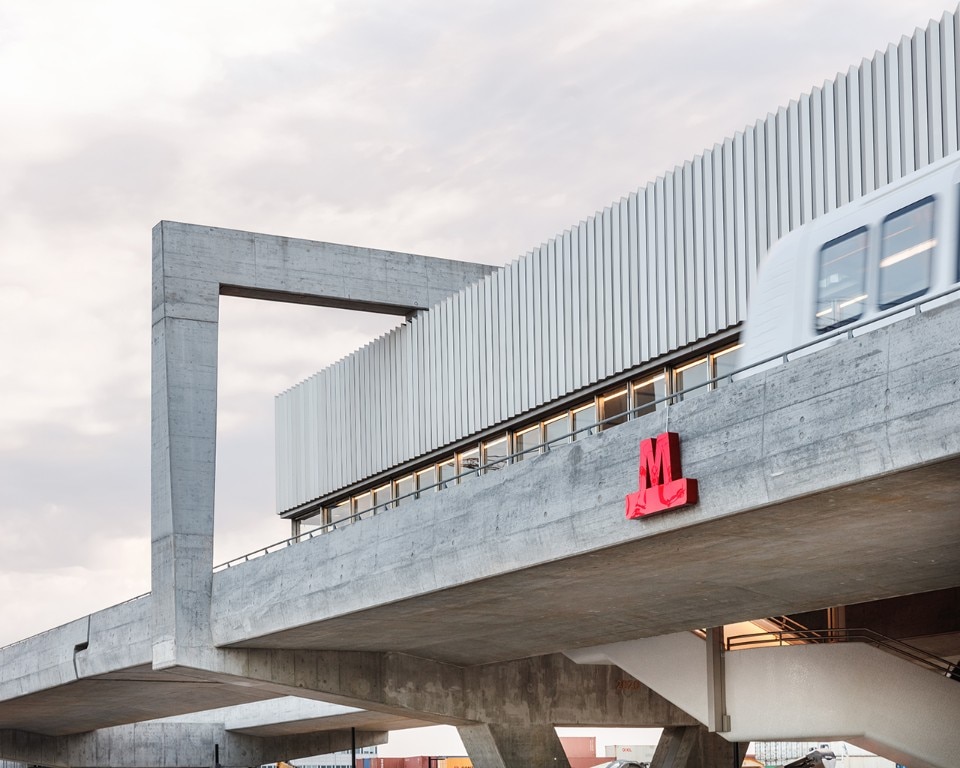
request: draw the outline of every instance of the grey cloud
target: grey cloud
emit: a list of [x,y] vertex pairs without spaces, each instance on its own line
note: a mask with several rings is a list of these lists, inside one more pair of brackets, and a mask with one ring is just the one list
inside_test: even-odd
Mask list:
[[78,128],[81,139],[76,149],[54,160],[22,167],[12,185],[11,205],[45,221],[55,221],[59,227],[80,225],[89,226],[122,219],[132,213],[140,213],[151,206],[152,201],[171,189],[182,156],[174,142],[163,136],[160,128],[145,121],[131,123],[125,128],[111,126],[108,130],[92,127]]
[[144,536],[149,530],[149,437],[145,429],[130,430],[108,437],[95,437],[78,433],[66,422],[34,426],[29,444],[0,454],[0,485],[3,489],[3,560],[5,569],[27,572],[48,569],[52,566],[93,568],[98,565],[88,544],[91,538]]

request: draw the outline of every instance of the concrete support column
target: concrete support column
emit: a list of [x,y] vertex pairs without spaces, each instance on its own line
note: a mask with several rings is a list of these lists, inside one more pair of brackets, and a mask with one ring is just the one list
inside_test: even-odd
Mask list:
[[707,726],[711,732],[726,732],[730,730],[730,719],[726,711],[725,675],[724,660],[724,628],[720,626],[707,629],[706,645],[708,712]]
[[475,768],[553,768],[570,768],[559,738],[552,725],[509,725],[484,723],[475,725],[459,726],[458,730],[467,752]]
[[740,768],[749,744],[729,742],[702,726],[665,727],[654,756],[651,768]]
[[166,269],[162,227],[154,230],[152,365],[152,469],[151,473],[152,587],[154,606],[153,667],[160,669],[178,665],[203,666],[202,655],[212,653],[210,618],[213,555],[219,283],[198,278],[189,281],[172,279]]

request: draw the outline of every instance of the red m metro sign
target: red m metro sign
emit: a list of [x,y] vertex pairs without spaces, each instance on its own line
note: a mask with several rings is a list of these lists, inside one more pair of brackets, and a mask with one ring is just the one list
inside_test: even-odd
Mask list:
[[655,438],[643,439],[640,444],[639,491],[626,495],[626,519],[635,519],[666,510],[696,503],[698,499],[698,485],[696,480],[681,477],[679,434],[666,431]]

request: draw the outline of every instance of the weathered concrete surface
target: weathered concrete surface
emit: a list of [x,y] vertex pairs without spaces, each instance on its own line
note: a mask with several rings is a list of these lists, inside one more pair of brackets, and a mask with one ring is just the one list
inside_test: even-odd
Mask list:
[[386,732],[430,725],[430,722],[392,716],[387,714],[297,697],[285,696],[279,698],[174,717],[166,718],[165,722],[221,722],[227,730],[248,735],[266,737],[311,733],[321,731],[355,729],[369,732],[382,731]]
[[155,626],[153,660],[157,670],[178,665],[205,667],[211,659],[210,608],[213,531],[216,426],[218,308],[220,294],[401,314],[425,309],[495,269],[489,266],[341,245],[161,221],[153,231],[152,480],[152,588]]
[[[54,737],[12,730],[0,730],[0,752],[10,759],[25,763],[68,768],[185,768],[215,765],[215,754],[221,765],[241,768],[348,749],[351,744],[351,731],[326,731],[277,737],[260,737],[230,732],[220,723],[194,723],[154,721],[103,729],[93,733]],[[386,742],[387,733],[358,731],[355,740],[360,747]]]
[[26,694],[71,683],[83,678],[149,664],[151,656],[152,630],[150,596],[144,596],[98,612],[0,649],[0,703]]
[[636,727],[693,724],[697,721],[642,684],[622,685],[626,677],[616,666],[581,666],[559,654],[465,668],[396,653],[287,651],[283,650],[231,650],[224,652],[222,672],[209,679],[257,682],[266,689],[281,690],[345,704],[355,704],[381,712],[412,716],[418,713],[433,722],[460,725],[478,722],[524,725],[537,724],[600,726],[631,725]]
[[740,766],[746,754],[749,743],[730,743],[716,734],[709,733],[704,726],[665,727],[651,763],[651,768],[725,768]]
[[[625,675],[614,666],[579,666],[561,655],[467,668],[399,654],[238,649],[222,652],[219,671],[172,669],[156,671],[148,665],[85,678],[0,703],[0,729],[18,729],[53,736],[71,735],[103,727],[214,708],[222,704],[247,706],[187,717],[187,721],[224,721],[231,730],[259,736],[276,736],[349,726],[375,730],[397,730],[431,723],[466,724],[481,722],[511,725],[618,725],[651,726],[696,723],[694,719],[642,685],[622,686]],[[290,713],[288,700],[264,701],[293,695],[342,705],[336,709],[316,712],[308,702],[296,702],[298,710]]]
[[[214,641],[220,646],[328,649],[392,650],[467,665],[514,658],[761,617],[951,587],[960,583],[960,468],[960,305],[953,303],[651,415],[363,521],[216,574],[212,626]],[[699,505],[637,521],[624,520],[624,496],[637,487],[638,441],[668,429],[681,434],[684,473],[700,481]]]
[[278,695],[253,688],[199,680],[172,670],[160,672],[152,670],[152,615],[150,595],[104,610],[0,650],[0,729],[17,729],[52,736],[67,735],[120,724],[234,704],[241,704]]
[[550,726],[522,726],[495,724],[478,724],[458,727],[458,732],[475,768],[512,768],[516,766],[549,766],[553,768],[569,768],[569,762],[554,728]]

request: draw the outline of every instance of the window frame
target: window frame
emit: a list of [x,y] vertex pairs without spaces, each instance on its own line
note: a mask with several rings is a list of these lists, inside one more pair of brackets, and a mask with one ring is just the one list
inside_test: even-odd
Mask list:
[[[936,234],[937,212],[936,195],[931,194],[885,216],[880,225],[880,246],[878,250],[876,265],[877,275],[877,308],[882,311],[893,307],[924,295],[930,291],[934,277],[936,248],[938,244]],[[888,223],[894,219],[905,215],[912,211],[928,205],[932,206],[932,214],[931,238],[933,243],[927,251],[926,278],[926,287],[922,290],[903,295],[892,301],[883,302],[883,284],[884,268],[882,264],[885,258],[884,251],[884,231]]]
[[[815,281],[815,305],[813,319],[814,331],[818,336],[856,321],[863,317],[869,297],[868,288],[868,273],[870,269],[869,251],[870,245],[870,229],[867,225],[863,225],[823,243],[817,251],[817,271]],[[852,239],[864,234],[866,239],[863,249],[863,267],[861,271],[860,292],[856,297],[864,303],[860,313],[849,318],[838,320],[824,327],[819,327],[819,313],[825,311],[819,309],[821,302],[821,287],[824,265],[823,255],[826,250]]]

